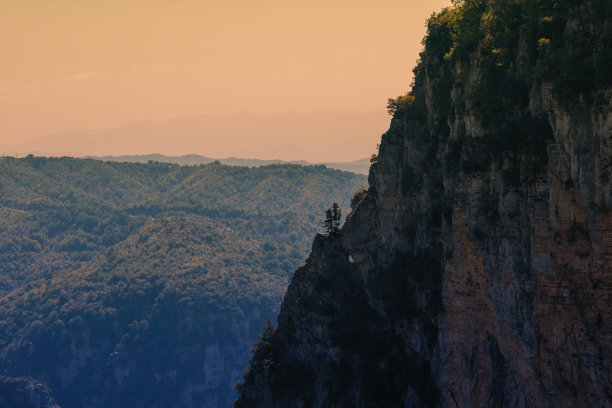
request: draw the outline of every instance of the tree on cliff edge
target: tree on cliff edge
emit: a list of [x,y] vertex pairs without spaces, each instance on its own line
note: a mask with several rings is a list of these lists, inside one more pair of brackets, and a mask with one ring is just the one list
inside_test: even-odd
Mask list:
[[337,203],[333,203],[332,207],[326,210],[326,218],[320,224],[325,227],[327,233],[334,233],[339,231],[340,222],[341,218],[341,209]]

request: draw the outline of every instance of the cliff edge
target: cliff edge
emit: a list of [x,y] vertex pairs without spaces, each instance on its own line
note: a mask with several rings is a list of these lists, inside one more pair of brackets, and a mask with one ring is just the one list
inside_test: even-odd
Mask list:
[[392,121],[371,168],[367,193],[355,196],[354,207],[340,233],[316,236],[308,262],[296,271],[283,301],[276,328],[267,326],[255,347],[234,407],[415,407],[434,406],[551,407],[608,406],[612,404],[612,189],[610,181],[612,162],[612,4],[608,1],[465,1],[431,16],[412,91],[389,102]]

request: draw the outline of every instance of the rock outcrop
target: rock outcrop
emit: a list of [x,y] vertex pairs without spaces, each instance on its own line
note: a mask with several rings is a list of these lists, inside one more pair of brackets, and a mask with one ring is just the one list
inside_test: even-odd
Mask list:
[[48,391],[47,387],[31,379],[4,377],[0,377],[0,408],[60,408]]
[[[367,194],[356,199],[355,207],[339,234],[317,235],[308,262],[297,270],[283,301],[276,329],[268,328],[257,343],[235,407],[417,407],[421,406],[478,407],[600,407],[612,405],[612,212],[612,108],[609,78],[579,89],[571,99],[562,98],[573,85],[559,82],[567,67],[548,67],[546,51],[530,43],[567,49],[569,40],[529,37],[531,16],[517,17],[515,45],[488,45],[485,25],[510,14],[509,8],[528,2],[465,2],[432,18],[412,91],[389,104],[394,113],[389,131],[382,137],[379,154],[371,169]],[[568,8],[561,34],[581,26],[601,41],[590,50],[596,59],[610,35],[609,24],[592,17],[598,3],[585,1]],[[464,59],[458,55],[470,30],[460,28],[472,18],[479,39]],[[537,21],[557,21],[559,10],[546,8],[545,2],[531,2],[541,7]],[[591,26],[580,24],[594,18]]]

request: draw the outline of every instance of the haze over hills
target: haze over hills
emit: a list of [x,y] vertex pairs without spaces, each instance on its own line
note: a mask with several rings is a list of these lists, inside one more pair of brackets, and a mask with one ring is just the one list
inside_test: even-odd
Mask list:
[[[217,161],[225,165],[255,167],[275,164],[283,164],[312,165],[314,164],[303,160],[295,161],[249,159],[230,157],[217,159],[194,154],[179,156],[168,156],[160,154],[148,154],[146,155],[97,156],[87,156],[86,158],[106,161],[117,162],[149,163],[149,161],[171,163],[182,165],[195,165],[208,164]],[[362,174],[368,174],[371,162],[369,158],[360,159],[348,162],[338,162],[318,163],[330,168]]]
[[13,155],[23,155],[31,153],[38,155],[96,156],[119,155],[140,155],[154,151],[169,155],[202,154],[208,157],[239,157],[289,161],[302,160],[313,162],[343,162],[371,156],[380,137],[387,127],[388,117],[385,112],[367,112],[337,111],[302,113],[293,112],[274,114],[260,114],[242,111],[234,114],[185,116],[166,121],[139,121],[112,128],[100,129],[80,129],[29,139],[21,143],[3,147],[5,153]]
[[[108,162],[87,159],[28,157],[22,159],[0,158],[0,375],[34,378],[50,387],[61,408],[156,407],[229,407],[235,396],[233,389],[265,318],[274,317],[291,274],[306,256],[326,208],[336,201],[347,214],[352,194],[367,182],[365,176],[318,166],[273,165],[251,168],[213,163],[200,166],[181,166],[155,162],[145,164]],[[3,395],[0,376],[0,408]]]

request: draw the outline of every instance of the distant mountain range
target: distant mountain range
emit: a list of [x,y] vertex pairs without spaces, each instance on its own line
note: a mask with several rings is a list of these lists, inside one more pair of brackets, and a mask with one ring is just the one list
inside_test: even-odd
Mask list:
[[208,164],[218,160],[222,164],[238,166],[256,167],[274,164],[295,164],[307,166],[316,164],[339,170],[348,171],[360,174],[368,174],[371,162],[369,158],[365,158],[348,162],[340,162],[310,163],[304,160],[296,161],[270,160],[238,158],[232,157],[217,159],[195,154],[176,156],[168,156],[161,154],[149,154],[145,155],[98,156],[87,156],[87,158],[105,161],[120,162],[147,163],[150,161],[171,163],[181,165],[193,165]]
[[288,161],[297,160],[306,160],[310,162],[336,162],[349,161],[356,157],[370,157],[383,132],[388,128],[389,117],[385,112],[370,112],[330,111],[328,112],[259,114],[248,112],[240,112],[223,115],[198,115],[181,117],[165,121],[139,121],[112,128],[100,129],[79,129],[29,139],[21,143],[0,146],[3,152],[13,155],[23,156],[30,153],[43,156],[80,156],[139,155],[151,152],[162,152],[167,155],[178,156],[189,154],[201,154],[210,157],[255,157],[268,160],[277,159]]

